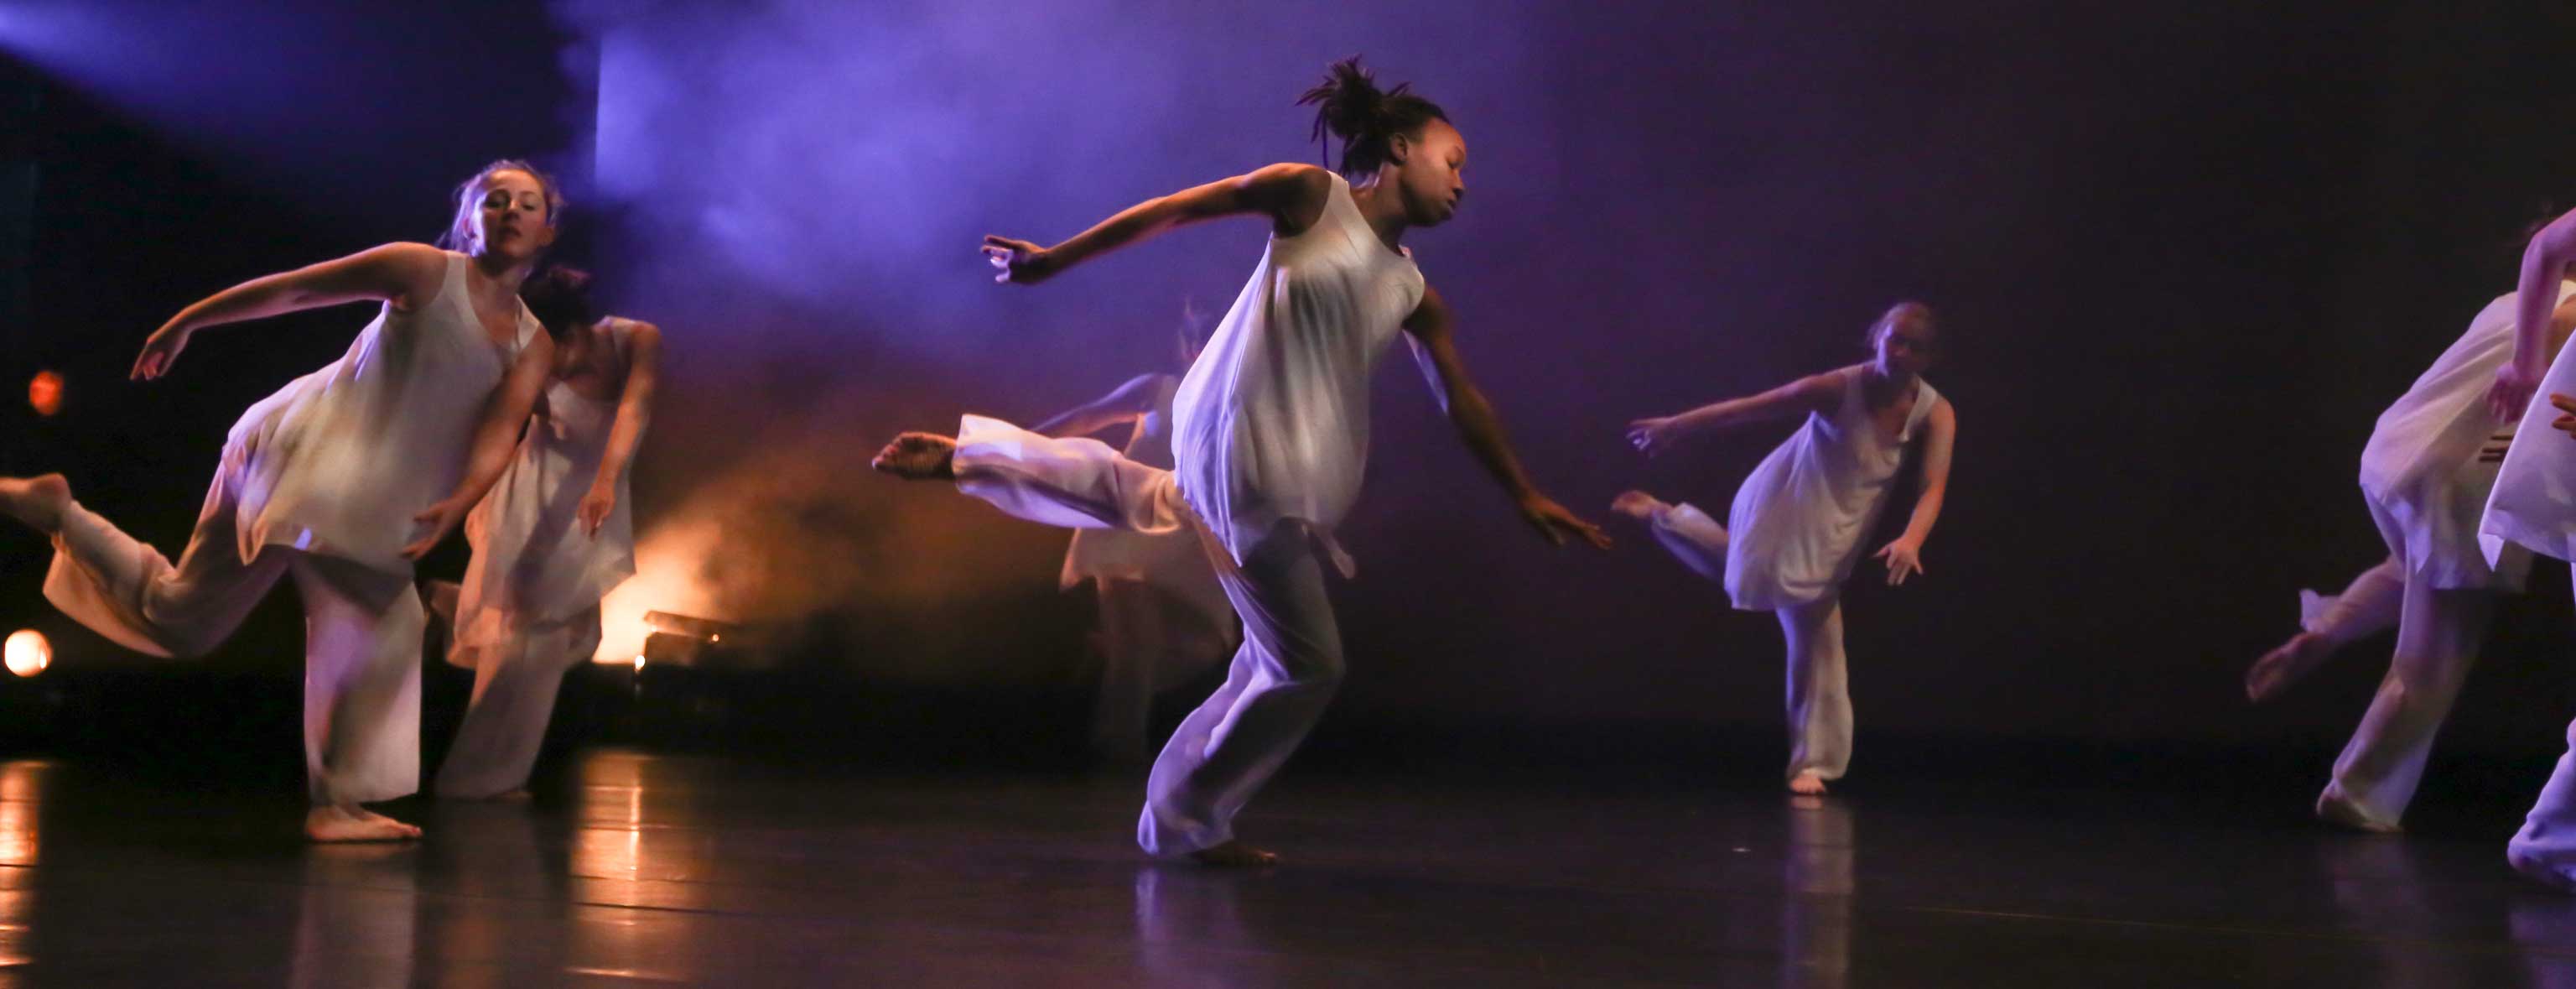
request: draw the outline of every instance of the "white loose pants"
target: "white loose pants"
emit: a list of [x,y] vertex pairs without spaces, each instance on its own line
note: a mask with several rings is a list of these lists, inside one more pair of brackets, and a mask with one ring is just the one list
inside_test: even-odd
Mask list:
[[260,546],[250,561],[241,558],[235,527],[234,471],[218,475],[187,547],[176,564],[76,503],[66,510],[45,586],[46,597],[69,617],[128,648],[162,657],[205,655],[229,636],[281,576],[292,575],[306,613],[305,752],[311,798],[318,804],[345,804],[390,800],[418,789],[420,659],[425,617],[409,576],[276,545]]
[[[1220,551],[1211,554],[1228,597],[1244,624],[1244,635],[1223,685],[1184,720],[1154,763],[1138,828],[1138,844],[1151,855],[1181,855],[1223,844],[1233,839],[1232,819],[1311,731],[1338,685],[1344,669],[1339,632],[1325,589],[1314,539],[1303,523],[1289,519],[1248,549],[1239,565]],[[1128,460],[1098,440],[1043,437],[994,420],[969,416],[962,422],[953,464],[961,490],[1021,518],[1059,526],[1169,532],[1198,525],[1169,472]]]
[[[1786,641],[1786,704],[1791,750],[1787,778],[1811,772],[1826,780],[1840,779],[1847,770],[1853,746],[1853,716],[1847,681],[1847,664],[1838,595],[1775,611]],[[1724,581],[1729,537],[1724,527],[1697,507],[1684,503],[1657,508],[1649,520],[1652,533],[1684,566],[1713,581]]]

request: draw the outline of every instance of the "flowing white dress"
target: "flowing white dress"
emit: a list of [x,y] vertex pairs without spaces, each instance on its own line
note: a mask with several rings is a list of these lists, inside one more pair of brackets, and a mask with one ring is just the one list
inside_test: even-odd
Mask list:
[[[459,594],[449,661],[478,671],[468,713],[437,775],[436,790],[443,796],[479,799],[523,787],[535,762],[563,675],[594,655],[602,636],[600,601],[634,573],[631,502],[625,473],[616,479],[616,503],[595,535],[581,532],[576,510],[598,475],[620,400],[585,397],[563,381],[554,381],[503,477],[467,519],[466,532],[474,552]],[[621,369],[627,366],[633,329],[631,321],[609,316],[599,323]]]
[[960,489],[1022,518],[1061,525],[1167,531],[1196,527],[1211,544],[1222,584],[1245,630],[1224,685],[1186,718],[1154,762],[1138,842],[1149,853],[1172,856],[1230,842],[1234,816],[1312,729],[1344,673],[1340,635],[1323,583],[1324,557],[1347,576],[1351,565],[1333,533],[1356,497],[1366,457],[1369,377],[1427,291],[1409,253],[1392,250],[1376,236],[1341,177],[1335,175],[1323,211],[1313,226],[1293,236],[1273,236],[1261,263],[1184,380],[1175,401],[1175,470],[1167,472],[1128,460],[1095,440],[1042,437],[981,416],[965,418],[954,462]]
[[[2505,546],[2490,559],[2478,535],[2484,510],[2500,475],[2499,461],[2481,454],[2513,427],[2497,420],[2487,407],[2486,394],[2513,347],[2517,296],[2509,292],[2485,305],[2460,336],[2380,416],[2362,455],[2358,479],[2370,511],[2395,562],[2400,586],[2375,581],[2378,594],[2357,610],[2365,625],[2392,611],[2399,631],[2390,667],[2318,800],[2321,815],[2380,829],[2397,827],[2417,788],[2439,731],[2476,659],[2497,598],[2523,588],[2533,557],[2521,546]],[[2576,288],[2561,285],[2561,300]]]
[[1863,374],[1852,373],[1834,414],[1811,413],[1804,426],[1770,454],[1739,487],[1729,514],[1726,587],[1737,609],[1771,611],[1833,598],[1854,570],[1863,548],[1861,544],[1884,510],[1906,448],[1940,399],[1936,390],[1918,377],[1912,411],[1898,436],[1883,436],[1862,393]]
[[1677,559],[1703,576],[1722,581],[1737,609],[1776,611],[1786,640],[1786,712],[1792,751],[1784,775],[1840,779],[1848,769],[1855,732],[1838,593],[1861,557],[1862,543],[1883,513],[1906,450],[1941,399],[1936,391],[1918,377],[1907,420],[1895,438],[1883,436],[1862,390],[1863,373],[1851,371],[1834,414],[1811,413],[1803,427],[1773,451],[1740,486],[1725,527],[1689,503],[1660,507],[1649,520],[1651,531]]
[[[2576,360],[2568,356],[2575,348],[2561,347],[2523,416],[2495,483],[2478,533],[2492,560],[2517,547],[2558,558],[2576,560],[2576,440],[2551,425],[2562,414],[2548,401],[2552,394],[2576,394]],[[2563,754],[2507,850],[2508,864],[2527,875],[2564,891],[2576,892],[2576,722],[2568,730],[2569,751]]]
[[450,253],[439,293],[407,312],[386,304],[342,358],[254,404],[233,427],[189,545],[176,564],[78,505],[66,513],[45,587],[46,597],[73,619],[129,648],[159,656],[204,654],[225,639],[281,576],[294,576],[306,613],[305,746],[312,797],[323,804],[393,799],[417,789],[419,658],[425,618],[399,550],[420,533],[413,516],[450,494],[461,480],[476,427],[507,370],[540,328],[522,305],[512,343],[492,341],[471,306],[465,256]]

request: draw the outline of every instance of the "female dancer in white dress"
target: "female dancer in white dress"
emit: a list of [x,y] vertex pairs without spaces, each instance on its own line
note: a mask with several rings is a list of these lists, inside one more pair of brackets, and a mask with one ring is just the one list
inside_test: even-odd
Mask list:
[[1184,721],[1155,761],[1137,835],[1145,851],[1217,865],[1262,865],[1276,857],[1236,841],[1232,819],[1318,720],[1344,669],[1340,637],[1323,585],[1325,560],[1347,577],[1352,569],[1333,532],[1357,496],[1365,458],[1370,374],[1400,331],[1445,387],[1444,403],[1463,440],[1541,535],[1561,545],[1569,536],[1606,547],[1606,537],[1535,488],[1510,449],[1493,408],[1466,376],[1449,310],[1399,243],[1406,231],[1450,220],[1463,193],[1464,140],[1437,106],[1401,88],[1381,92],[1354,59],[1335,64],[1328,79],[1300,101],[1320,104],[1317,127],[1345,138],[1342,173],[1285,163],[1140,203],[1053,248],[992,236],[984,246],[1006,282],[1033,284],[1100,253],[1190,222],[1239,215],[1263,216],[1273,229],[1264,258],[1175,395],[1175,471],[1161,471],[1123,458],[1098,441],[1052,439],[970,415],[955,439],[916,432],[898,437],[878,458],[879,469],[912,479],[955,477],[961,489],[1023,518],[1067,526],[1165,531],[1194,527],[1218,550],[1212,556],[1246,635],[1223,686]]
[[[2308,674],[2344,645],[2398,626],[2403,605],[2409,546],[2457,587],[2460,574],[2491,570],[2472,543],[2477,521],[2511,437],[2510,417],[2498,419],[2486,400],[2491,381],[2510,357],[2519,294],[2507,293],[2481,311],[2464,334],[2381,417],[2364,452],[2362,482],[2374,516],[2392,547],[2392,557],[2356,576],[2341,594],[2329,597],[2302,591],[2301,631],[2257,660],[2245,677],[2249,700],[2264,701]],[[2511,565],[2527,568],[2527,555]],[[2520,578],[2507,582],[2518,590]]]
[[60,475],[0,480],[0,510],[53,537],[56,551],[45,594],[63,612],[128,648],[157,655],[202,655],[223,641],[281,576],[292,575],[306,610],[305,748],[313,807],[305,831],[316,842],[416,838],[419,830],[360,806],[409,794],[418,787],[418,687],[423,613],[412,587],[412,562],[446,536],[501,473],[553,359],[553,347],[516,297],[519,286],[551,239],[561,201],[550,182],[524,163],[499,161],[463,185],[448,241],[463,253],[403,242],[237,285],[189,306],[150,336],[132,371],[137,380],[163,377],[194,334],[210,327],[366,299],[382,303],[346,356],[254,404],[232,428],[194,533],[176,565],[76,503]]
[[[1140,763],[1148,754],[1151,700],[1234,651],[1239,638],[1232,608],[1199,540],[1189,531],[1149,534],[1117,529],[1079,529],[1074,532],[1059,579],[1065,589],[1093,581],[1099,610],[1098,647],[1103,665],[1093,718],[1091,742],[1096,756],[1118,763]],[[1032,431],[1049,436],[1078,437],[1125,425],[1131,430],[1121,457],[1166,471],[1174,465],[1171,442],[1173,401],[1182,379],[1173,373],[1139,374],[1098,399],[1037,424]],[[1195,361],[1203,338],[1202,320],[1186,310],[1178,350],[1183,369]]]
[[[2532,561],[2528,550],[2511,546],[2490,562],[2475,534],[2511,439],[2510,419],[2495,417],[2486,399],[2515,345],[2519,293],[2508,293],[2487,304],[2461,335],[2379,419],[2361,457],[2360,484],[2396,565],[2387,578],[2362,577],[2328,615],[2348,632],[2385,622],[2393,590],[2398,638],[2388,673],[2315,806],[2321,820],[2374,833],[2397,830],[2420,780],[2436,736],[2473,664],[2498,599],[2521,591]],[[2248,694],[2260,700],[2305,675],[2331,654],[2335,635],[2304,633],[2260,659],[2247,674]],[[2568,298],[2576,283],[2543,290],[2544,303]]]
[[[2548,406],[2531,404],[2531,414],[2521,415],[2514,442],[2499,470],[2478,535],[2492,556],[2514,546],[2576,561],[2576,445],[2546,432],[2552,429],[2576,435],[2576,363],[2562,344],[2552,359],[2549,336],[2523,327],[2566,326],[2576,300],[2561,301],[2553,313],[2549,288],[2576,275],[2576,212],[2549,223],[2532,239],[2524,253],[2516,308],[2518,324],[2511,361],[2498,370],[2489,398],[2493,411],[2519,414],[2542,383],[2545,361]],[[2561,891],[2576,892],[2576,722],[2568,730],[2570,750],[2560,758],[2518,833],[2508,842],[2507,863],[2525,876]]]
[[1891,585],[1922,571],[1919,554],[1944,504],[1956,428],[1954,410],[1920,376],[1932,360],[1937,330],[1929,308],[1908,301],[1892,308],[1871,328],[1872,361],[1794,381],[1761,394],[1720,402],[1674,416],[1636,420],[1629,426],[1629,441],[1650,457],[1668,452],[1697,433],[1803,413],[1807,424],[1763,461],[1740,487],[1724,528],[1689,504],[1668,505],[1638,490],[1621,494],[1613,509],[1646,522],[1669,550],[1701,575],[1722,580],[1737,609],[1775,611],[1788,641],[1787,704],[1793,750],[1786,773],[1792,792],[1816,795],[1845,773],[1850,756],[1853,720],[1847,688],[1839,593],[1887,499],[1908,447],[1919,433],[1923,438],[1920,494],[1905,532],[1873,555],[1885,561]]
[[648,323],[614,317],[594,318],[589,306],[587,274],[557,266],[534,279],[522,293],[526,303],[556,338],[554,367],[541,404],[505,474],[465,522],[474,551],[458,600],[449,661],[477,671],[470,707],[434,782],[439,797],[468,799],[522,796],[565,673],[593,656],[601,637],[601,600],[634,572],[627,471],[645,429],[658,377],[659,329]]

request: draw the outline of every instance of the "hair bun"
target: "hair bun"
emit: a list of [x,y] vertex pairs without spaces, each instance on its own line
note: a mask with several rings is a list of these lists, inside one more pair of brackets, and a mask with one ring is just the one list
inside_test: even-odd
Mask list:
[[1344,171],[1372,168],[1385,157],[1385,145],[1391,135],[1412,133],[1430,119],[1447,119],[1444,111],[1429,101],[1411,93],[1409,83],[1382,90],[1375,84],[1372,73],[1361,65],[1359,55],[1332,62],[1323,81],[1302,94],[1296,103],[1318,107],[1310,138],[1322,144],[1328,133],[1344,141]]
[[1386,95],[1375,85],[1372,73],[1361,66],[1359,56],[1353,56],[1330,64],[1325,80],[1302,95],[1298,105],[1316,105],[1318,110],[1313,133],[1313,139],[1321,140],[1327,132],[1346,141],[1358,140],[1382,129]]

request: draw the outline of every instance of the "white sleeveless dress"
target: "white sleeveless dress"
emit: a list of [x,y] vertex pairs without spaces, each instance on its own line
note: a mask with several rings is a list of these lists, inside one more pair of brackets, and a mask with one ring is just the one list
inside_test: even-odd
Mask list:
[[226,639],[280,578],[294,577],[306,612],[305,751],[312,797],[319,803],[342,804],[393,799],[417,788],[422,610],[400,548],[418,535],[414,515],[454,492],[486,406],[539,326],[521,305],[514,339],[506,346],[489,338],[467,295],[467,258],[450,253],[439,292],[408,312],[384,306],[341,360],[296,380],[250,408],[233,427],[188,546],[176,563],[77,504],[66,510],[44,595],[68,616],[127,647],[156,655],[203,655]]
[[1730,509],[1725,587],[1740,610],[1775,610],[1819,601],[1836,595],[1857,564],[1866,538],[1885,507],[1906,448],[1939,400],[1938,392],[1918,377],[1913,407],[1901,433],[1892,440],[1881,435],[1862,394],[1862,373],[1850,373],[1840,405],[1831,416],[1811,412],[1805,426],[1772,452],[1741,485]]
[[[555,380],[505,474],[466,520],[466,533],[475,550],[457,600],[449,662],[477,671],[471,704],[435,780],[436,791],[444,797],[487,798],[524,787],[536,761],[565,673],[594,656],[602,636],[601,600],[634,572],[630,495],[626,474],[616,479],[616,503],[596,534],[581,532],[577,508],[598,475],[620,399],[592,399]],[[599,323],[619,365],[630,373],[632,322],[610,316]]]
[[[2379,418],[2361,459],[2359,481],[2374,519],[2409,581],[2422,580],[2433,588],[2520,590],[2530,569],[2531,553],[2518,546],[2505,547],[2491,565],[2476,536],[2501,465],[2480,460],[2477,453],[2500,431],[2511,431],[2511,424],[2499,422],[2487,411],[2486,398],[2497,370],[2510,359],[2514,339],[2517,294],[2506,293],[2482,308],[2465,332]],[[2576,288],[2561,284],[2561,300]]]
[[1179,855],[1231,841],[1233,818],[1319,720],[1345,665],[1317,549],[1346,576],[1352,571],[1332,532],[1356,498],[1367,450],[1369,378],[1427,289],[1409,254],[1387,247],[1365,220],[1345,180],[1335,175],[1318,221],[1294,236],[1272,236],[1261,263],[1183,382],[1175,400],[1175,470],[1166,472],[1126,459],[1095,440],[1044,438],[983,417],[964,417],[953,462],[960,490],[1021,518],[1064,526],[1163,532],[1199,529],[1213,543],[1220,580],[1245,630],[1225,682],[1169,738],[1149,775],[1137,842],[1151,855]]
[[467,450],[493,390],[540,326],[522,305],[514,343],[502,347],[486,335],[469,299],[465,255],[450,253],[441,294],[409,313],[385,305],[341,359],[299,379],[248,409],[228,434],[226,466],[238,469],[237,518],[241,557],[248,561],[262,545],[280,545],[407,575],[412,568],[399,551],[419,534],[412,516],[450,494],[463,477]]
[[1285,519],[1304,523],[1345,577],[1354,569],[1332,533],[1358,497],[1368,451],[1370,382],[1378,364],[1427,290],[1410,252],[1385,246],[1360,212],[1345,179],[1333,174],[1331,192],[1314,227],[1293,238],[1273,238],[1256,271],[1185,378],[1175,399],[1175,475],[1181,493],[1237,561]]
[[[459,596],[450,661],[469,668],[498,649],[527,654],[530,659],[587,660],[599,642],[598,607],[604,596],[634,574],[631,502],[626,474],[617,478],[616,503],[595,535],[581,532],[576,508],[595,480],[620,401],[582,396],[561,380],[550,383],[541,412],[532,421],[506,472],[465,521],[466,535],[474,550]],[[600,323],[621,367],[628,361],[633,323],[611,316]]]
[[[2513,439],[2494,480],[2478,530],[2480,546],[2489,561],[2502,566],[2518,548],[2561,559],[2576,560],[2576,441],[2551,425],[2562,414],[2548,401],[2551,394],[2576,394],[2576,360],[2568,356],[2576,347],[2562,347],[2553,359],[2515,429]],[[2560,298],[2563,302],[2574,289],[2562,284]]]

